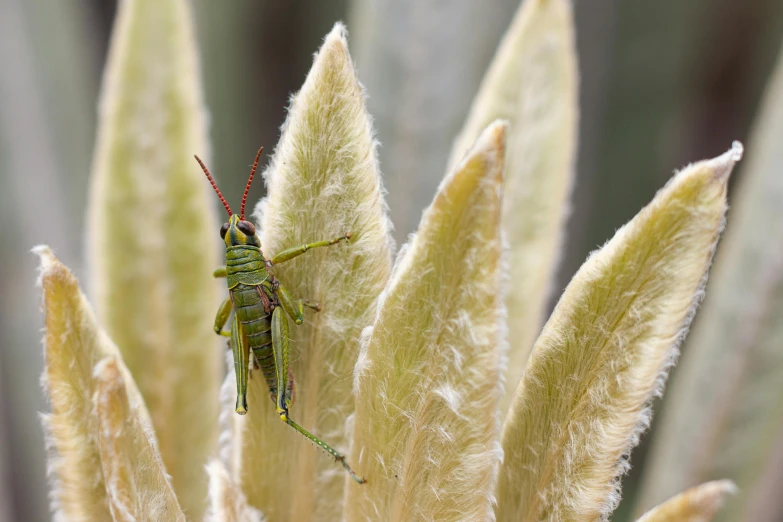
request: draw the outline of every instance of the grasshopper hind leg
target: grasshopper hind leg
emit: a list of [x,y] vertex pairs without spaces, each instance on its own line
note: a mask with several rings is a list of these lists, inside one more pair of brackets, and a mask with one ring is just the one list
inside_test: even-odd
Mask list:
[[[293,379],[289,367],[289,352],[288,325],[283,310],[276,308],[272,315],[272,339],[277,381],[276,389],[278,393],[272,394],[272,398],[275,403],[277,413],[280,419],[298,432],[339,462],[354,480],[360,485],[367,481],[355,473],[347,462],[346,457],[291,419],[288,414],[288,409],[293,398]],[[282,398],[279,394],[279,390],[284,390]]]
[[318,438],[313,435],[307,430],[289,418],[286,412],[280,414],[280,419],[304,436],[340,463],[349,474],[353,480],[360,484],[366,483],[366,479],[357,475],[346,461],[346,457]]

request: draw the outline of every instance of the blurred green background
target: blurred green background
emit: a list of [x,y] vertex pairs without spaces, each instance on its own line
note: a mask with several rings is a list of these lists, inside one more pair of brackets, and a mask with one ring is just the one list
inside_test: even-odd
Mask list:
[[[412,232],[442,176],[451,145],[495,49],[519,1],[515,0],[400,0],[278,0],[195,1],[213,149],[210,165],[230,202],[238,200],[257,146],[273,151],[289,98],[301,85],[321,39],[338,19],[347,22],[351,49],[381,144],[379,153],[398,244]],[[783,37],[783,2],[779,0],[657,0],[653,2],[592,1],[575,2],[580,74],[581,121],[577,178],[558,288],[562,288],[587,255],[647,203],[677,167],[727,151],[733,139],[746,140]],[[0,520],[49,521],[44,444],[37,412],[46,408],[39,384],[42,367],[41,318],[32,245],[49,243],[64,262],[83,277],[84,215],[101,75],[116,4],[108,0],[0,0],[0,433]],[[634,471],[624,481],[624,503],[613,519],[626,520],[637,477]],[[647,447],[643,443],[632,456],[634,470],[639,468]]]

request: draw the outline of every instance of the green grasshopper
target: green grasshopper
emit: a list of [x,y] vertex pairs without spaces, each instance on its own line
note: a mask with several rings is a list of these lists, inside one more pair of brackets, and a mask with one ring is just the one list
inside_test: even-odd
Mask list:
[[[221,305],[216,315],[214,327],[216,333],[231,339],[237,388],[236,413],[244,415],[247,411],[247,390],[252,354],[254,359],[253,367],[261,369],[280,419],[340,462],[353,479],[360,484],[366,481],[354,473],[343,455],[312,434],[289,417],[288,411],[293,399],[294,380],[289,367],[289,328],[286,314],[298,325],[303,322],[304,306],[320,312],[320,305],[295,299],[269,271],[273,266],[291,260],[314,248],[325,247],[350,239],[350,232],[331,240],[304,244],[284,250],[269,260],[264,258],[254,224],[245,219],[245,204],[263,147],[257,152],[243,196],[240,216],[234,215],[204,163],[196,156],[197,160],[228,213],[229,219],[220,229],[220,234],[226,245],[226,265],[213,272],[215,277],[226,278],[230,296]],[[223,330],[233,310],[233,319],[230,332]]]

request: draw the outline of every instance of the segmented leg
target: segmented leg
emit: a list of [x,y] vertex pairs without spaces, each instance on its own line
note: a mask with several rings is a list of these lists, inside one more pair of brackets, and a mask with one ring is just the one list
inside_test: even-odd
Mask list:
[[276,308],[272,315],[272,338],[275,361],[278,393],[275,399],[277,413],[281,420],[293,428],[331,456],[342,465],[354,480],[360,484],[364,483],[365,479],[356,475],[346,461],[345,456],[340,453],[295,422],[288,415],[288,406],[285,396],[281,391],[286,389],[287,379],[290,375],[288,364],[289,349],[288,328],[287,320],[280,308]]
[[231,332],[231,343],[233,354],[237,387],[237,398],[235,412],[243,415],[247,413],[247,392],[250,358],[248,341],[242,329],[241,324],[237,316],[235,315],[233,321]]
[[331,246],[338,243],[343,240],[347,240],[351,238],[351,233],[346,233],[334,239],[299,245],[285,250],[279,253],[267,262],[271,265],[279,264],[297,257],[314,248]]
[[223,278],[227,277],[227,274],[226,267],[224,266],[217,269],[213,272],[213,277],[218,278]]
[[226,298],[219,308],[215,318],[214,331],[219,335],[227,337],[231,337],[231,332],[222,329],[227,323],[233,307],[232,303],[230,298]]
[[320,311],[321,309],[320,305],[316,303],[312,303],[307,301],[294,299],[292,295],[281,285],[279,285],[276,291],[280,304],[289,317],[298,325],[303,322],[303,317],[304,307],[310,308],[316,311]]
[[275,364],[276,380],[276,410],[279,415],[287,414],[288,405],[286,404],[284,391],[287,387],[289,375],[289,350],[288,323],[281,308],[275,308],[272,314],[272,341]]

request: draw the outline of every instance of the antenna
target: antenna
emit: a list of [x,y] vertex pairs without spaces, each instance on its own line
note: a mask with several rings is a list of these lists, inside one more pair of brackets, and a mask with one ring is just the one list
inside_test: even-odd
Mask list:
[[[218,188],[207,167],[197,155],[194,155],[194,157],[201,167],[206,176],[210,182],[214,190],[217,194],[228,213],[229,218],[232,216],[232,212],[227,202],[221,192]],[[244,213],[244,198],[243,200],[243,215]],[[251,177],[252,180],[252,174]]]
[[258,151],[250,173],[249,179],[245,188],[241,204],[241,212],[240,219],[244,221],[245,215],[245,207],[246,201],[252,181],[258,165],[259,159],[263,151],[263,146]]

